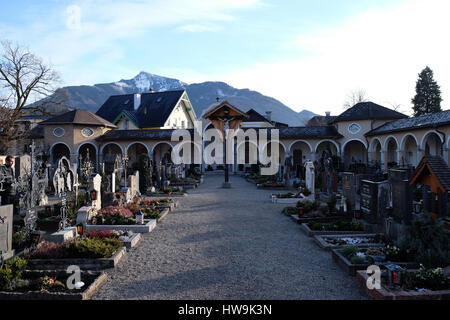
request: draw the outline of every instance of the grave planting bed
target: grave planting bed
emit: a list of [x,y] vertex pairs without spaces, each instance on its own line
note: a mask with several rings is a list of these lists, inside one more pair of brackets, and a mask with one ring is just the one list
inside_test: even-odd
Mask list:
[[313,237],[315,242],[323,249],[330,250],[335,248],[344,246],[349,245],[354,245],[360,247],[373,247],[384,246],[384,242],[377,239],[381,239],[381,234],[365,234],[361,233],[361,234],[332,235],[316,235]]
[[28,269],[33,270],[66,270],[69,266],[74,265],[79,266],[81,270],[101,270],[110,268],[114,268],[126,254],[126,247],[123,247],[118,250],[109,258],[99,258],[95,259],[83,258],[53,259],[32,259],[28,260]]
[[141,239],[141,234],[139,233],[134,233],[129,240],[126,240],[122,241],[125,247],[128,249],[135,247],[139,242]]
[[[376,289],[370,290],[367,286],[367,281],[369,276],[366,271],[356,271],[356,280],[361,286],[369,297],[375,300],[450,300],[450,290],[441,290],[425,292],[420,292],[415,290],[397,289],[388,288],[383,282],[380,289]],[[414,272],[418,270],[406,270],[409,272]]]
[[154,197],[158,198],[169,197],[183,197],[187,196],[187,194],[183,192],[175,192],[173,193],[168,194],[166,193],[152,193],[147,195],[147,197]]
[[[15,291],[0,291],[0,300],[88,300],[98,289],[101,284],[106,280],[107,276],[105,273],[96,271],[81,271],[81,280],[85,285],[79,290],[76,289],[70,290],[66,288],[51,289],[45,290],[39,290],[33,286],[24,287],[15,289]],[[49,270],[45,271],[39,270],[26,270],[22,275],[22,279],[31,281],[36,280],[42,277],[54,277],[59,281],[65,285],[70,274],[67,274],[66,270],[62,271]]]
[[[342,248],[331,249],[332,258],[337,264],[351,276],[355,276],[358,270],[366,270],[369,266],[374,264],[379,265],[382,269],[384,264],[388,261],[377,262],[359,263],[353,263],[345,256],[341,252]],[[413,262],[394,262],[395,264],[405,268],[416,268],[418,267],[417,263]]]
[[126,225],[86,225],[86,231],[99,231],[106,230],[127,231],[131,231],[134,233],[148,233],[152,231],[155,227],[156,225],[156,220],[152,219],[146,219],[144,220],[145,224],[141,225],[140,224]]
[[[343,231],[337,230],[315,230],[311,229],[308,225],[308,223],[303,223],[300,225],[302,230],[309,236],[312,237],[316,235],[345,235],[354,234],[352,235],[364,233],[364,229],[360,230],[341,230]],[[339,220],[342,221],[348,221],[346,220]],[[335,222],[337,221],[333,221],[331,222]]]

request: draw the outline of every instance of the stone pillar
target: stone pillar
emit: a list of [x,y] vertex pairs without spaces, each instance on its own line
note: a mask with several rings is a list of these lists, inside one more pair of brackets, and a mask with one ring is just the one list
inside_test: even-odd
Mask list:
[[78,153],[71,153],[70,155],[70,159],[69,159],[71,164],[76,166],[77,168],[78,166]]
[[91,194],[92,190],[96,192],[96,199],[92,201],[91,205],[97,209],[98,210],[102,209],[101,208],[101,185],[102,179],[100,175],[98,174],[93,174],[89,179],[89,193]]
[[448,151],[449,149],[447,147],[443,146],[443,158],[444,160],[447,164],[448,166]]
[[397,165],[401,165],[402,164],[401,161],[402,159],[401,158],[402,152],[399,148],[396,152],[397,156],[397,161],[396,159]]
[[387,158],[387,151],[386,153],[384,149],[381,149],[380,153],[381,155],[380,159],[381,161],[381,167],[386,171],[388,170],[387,165],[387,161],[386,156]]

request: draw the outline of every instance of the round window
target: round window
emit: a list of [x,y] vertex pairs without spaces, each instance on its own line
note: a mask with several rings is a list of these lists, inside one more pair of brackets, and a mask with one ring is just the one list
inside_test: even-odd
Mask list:
[[62,128],[58,127],[59,128],[55,128],[53,131],[54,136],[59,137],[60,137],[64,136],[65,132],[66,131]]
[[358,134],[356,133],[360,132],[361,128],[359,124],[354,123],[349,126],[348,131],[352,134]]
[[86,137],[91,137],[94,133],[94,131],[90,128],[84,128],[83,130],[82,128],[82,132],[81,130],[83,136]]

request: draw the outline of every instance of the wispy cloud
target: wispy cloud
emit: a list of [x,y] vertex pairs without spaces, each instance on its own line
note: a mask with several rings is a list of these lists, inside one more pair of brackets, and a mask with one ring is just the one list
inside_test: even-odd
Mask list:
[[[27,44],[40,55],[49,58],[60,71],[68,83],[80,84],[90,77],[91,81],[85,82],[91,85],[98,74],[111,72],[112,68],[118,73],[117,66],[123,57],[124,48],[122,42],[137,39],[142,42],[142,37],[154,28],[166,28],[187,32],[196,32],[217,31],[221,29],[217,23],[223,24],[234,20],[236,11],[254,8],[262,4],[261,0],[233,0],[229,1],[215,0],[128,0],[122,1],[100,0],[77,0],[72,4],[64,6],[60,1],[56,3],[57,7],[45,8],[42,14],[28,14],[28,24],[15,27],[1,23],[0,38],[9,38]],[[80,71],[81,64],[86,69]],[[78,76],[83,72],[88,73],[83,76]]]
[[357,88],[363,88],[371,99],[388,107],[392,104],[402,104],[402,110],[410,110],[418,73],[428,64],[435,72],[435,76],[443,91],[444,107],[450,108],[450,44],[444,36],[446,30],[450,30],[450,21],[448,17],[450,3],[445,0],[414,0],[387,7],[373,7],[349,20],[341,25],[300,35],[285,45],[287,50],[298,52],[298,57],[269,63],[261,62],[243,69],[233,70],[226,74],[218,75],[222,79],[240,87],[251,87],[264,93],[278,98],[288,105],[297,109],[307,108],[321,113],[330,109],[335,113],[340,112],[349,92]]

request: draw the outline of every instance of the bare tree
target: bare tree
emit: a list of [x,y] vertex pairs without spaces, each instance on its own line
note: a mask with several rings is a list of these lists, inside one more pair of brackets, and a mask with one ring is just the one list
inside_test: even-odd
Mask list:
[[347,99],[345,103],[344,104],[344,108],[347,109],[351,108],[358,103],[365,102],[369,101],[368,100],[366,93],[363,89],[356,89],[347,95]]
[[[28,49],[8,41],[1,41],[2,51],[0,55],[0,126],[1,130],[0,135],[0,152],[4,152],[12,140],[19,138],[15,133],[15,122],[21,117],[33,114],[48,114],[46,108],[52,104],[61,104],[67,97],[64,90],[56,90],[56,86],[60,81],[59,75],[43,62],[42,59],[31,53]],[[39,104],[35,102],[43,98]]]

